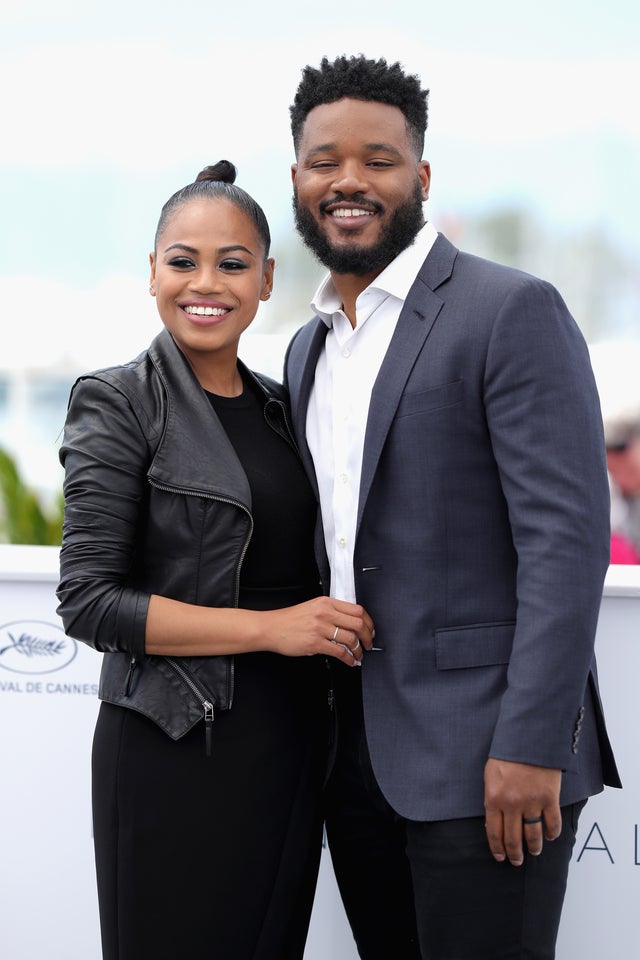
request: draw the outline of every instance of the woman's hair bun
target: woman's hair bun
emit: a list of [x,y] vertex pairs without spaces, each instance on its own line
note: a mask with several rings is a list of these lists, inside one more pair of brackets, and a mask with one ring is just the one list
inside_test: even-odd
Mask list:
[[237,174],[237,169],[232,163],[226,160],[219,160],[216,164],[205,167],[197,176],[195,182],[212,181],[224,182],[234,184]]
[[154,242],[154,252],[157,248],[158,239],[165,229],[169,218],[173,215],[174,211],[183,204],[193,201],[212,200],[219,198],[234,204],[252,220],[264,245],[264,257],[268,256],[271,241],[269,227],[263,210],[250,195],[235,183],[237,171],[235,166],[227,160],[220,160],[215,164],[207,166],[200,172],[195,180],[174,193],[163,205],[157,227]]

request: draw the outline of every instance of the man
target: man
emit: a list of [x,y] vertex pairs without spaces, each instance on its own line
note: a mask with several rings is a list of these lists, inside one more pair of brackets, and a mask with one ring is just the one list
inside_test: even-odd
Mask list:
[[323,515],[317,550],[327,593],[362,603],[373,617],[376,637],[360,671],[336,670],[337,753],[327,791],[327,829],[336,876],[361,957],[365,960],[552,958],[578,815],[586,798],[618,780],[599,705],[593,648],[601,591],[609,555],[607,476],[599,405],[585,344],[558,293],[548,283],[458,251],[422,217],[430,181],[430,165],[421,159],[427,120],[427,92],[399,66],[358,56],[304,68],[291,112],[296,161],[292,169],[296,222],[303,239],[330,271],[313,301],[317,316],[293,339],[284,364],[302,456],[316,485]]

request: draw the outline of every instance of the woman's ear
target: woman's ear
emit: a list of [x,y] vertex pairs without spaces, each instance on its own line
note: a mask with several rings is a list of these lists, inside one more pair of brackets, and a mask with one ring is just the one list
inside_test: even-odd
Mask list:
[[155,296],[155,258],[154,253],[149,253],[149,259],[151,271],[150,273],[149,292],[152,296]]
[[260,299],[264,301],[268,300],[271,295],[273,286],[275,262],[274,258],[268,258],[265,263],[263,278],[263,284]]

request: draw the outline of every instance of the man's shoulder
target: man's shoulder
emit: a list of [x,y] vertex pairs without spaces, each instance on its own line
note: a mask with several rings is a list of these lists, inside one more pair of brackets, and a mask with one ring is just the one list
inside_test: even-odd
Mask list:
[[530,285],[552,287],[547,281],[519,267],[494,260],[457,248],[441,234],[437,243],[425,261],[424,267],[427,267],[430,257],[445,256],[449,258],[451,263],[451,276],[494,282],[506,287],[528,286]]
[[286,353],[287,360],[294,354],[298,355],[302,352],[307,352],[310,348],[317,336],[323,338],[328,329],[321,318],[317,314],[309,319],[295,331],[289,343]]

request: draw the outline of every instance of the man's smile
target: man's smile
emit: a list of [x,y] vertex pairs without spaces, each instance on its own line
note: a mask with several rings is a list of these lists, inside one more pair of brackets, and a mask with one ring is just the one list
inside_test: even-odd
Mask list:
[[374,211],[357,208],[337,208],[329,212],[331,217],[336,218],[367,217],[375,216]]

